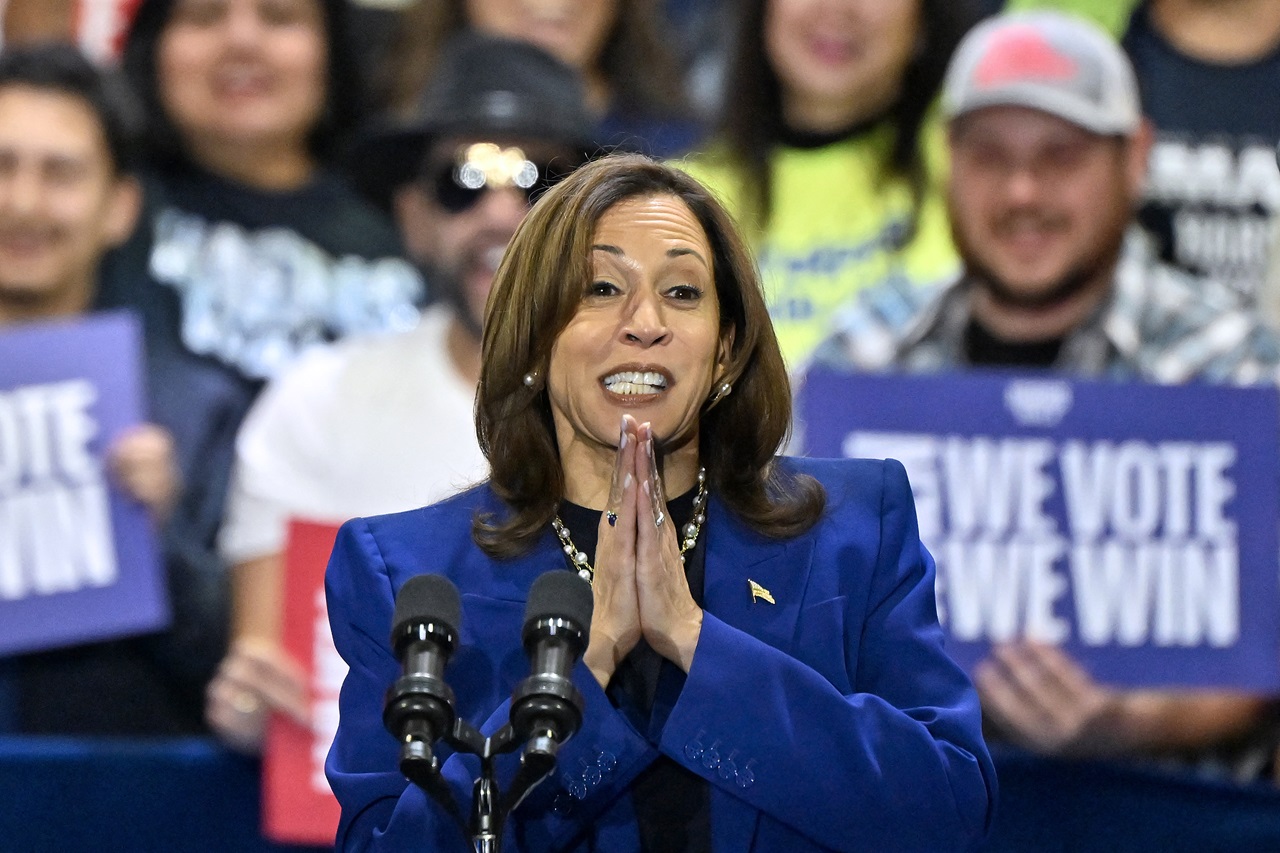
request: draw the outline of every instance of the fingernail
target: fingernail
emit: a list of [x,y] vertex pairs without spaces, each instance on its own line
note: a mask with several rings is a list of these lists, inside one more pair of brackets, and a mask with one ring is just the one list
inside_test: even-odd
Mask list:
[[651,493],[650,484],[647,480],[642,483],[642,489],[645,495],[650,497]]
[[625,476],[623,480],[623,489],[629,489],[632,485],[634,481],[632,474],[629,471]]

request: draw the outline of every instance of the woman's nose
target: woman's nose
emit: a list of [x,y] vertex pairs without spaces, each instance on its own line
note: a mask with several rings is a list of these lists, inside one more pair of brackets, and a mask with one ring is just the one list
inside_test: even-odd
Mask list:
[[631,311],[626,319],[623,330],[627,341],[647,347],[660,343],[667,338],[669,331],[664,321],[657,295],[640,293],[635,296]]

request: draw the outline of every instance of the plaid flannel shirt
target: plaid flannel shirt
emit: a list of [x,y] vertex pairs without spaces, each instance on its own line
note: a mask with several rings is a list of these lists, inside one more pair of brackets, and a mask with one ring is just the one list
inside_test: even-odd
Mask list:
[[[1127,233],[1114,275],[1112,291],[1091,317],[1066,338],[1053,368],[1069,373],[1172,384],[1196,380],[1237,384],[1280,383],[1280,337],[1226,287],[1213,280],[1197,277],[1158,260],[1146,235],[1133,228]],[[812,363],[840,369],[934,372],[966,367],[963,340],[969,317],[969,282],[963,278],[944,287],[911,288],[894,281],[863,291],[856,302],[836,319],[835,332],[816,350]]]

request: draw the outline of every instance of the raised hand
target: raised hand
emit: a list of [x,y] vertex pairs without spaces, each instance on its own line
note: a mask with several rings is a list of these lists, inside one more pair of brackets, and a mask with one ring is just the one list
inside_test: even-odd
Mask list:
[[635,473],[639,427],[632,416],[625,415],[622,421],[608,505],[599,523],[593,584],[594,606],[589,644],[584,656],[584,662],[602,686],[606,686],[620,661],[635,647],[641,636],[641,629],[635,577],[638,503],[636,499],[639,487]]
[[692,597],[680,553],[678,531],[669,514],[655,456],[653,435],[649,423],[640,425],[634,471],[641,483],[637,499],[639,505],[636,522],[635,577],[640,622],[644,638],[654,650],[688,672],[701,630],[703,613]]

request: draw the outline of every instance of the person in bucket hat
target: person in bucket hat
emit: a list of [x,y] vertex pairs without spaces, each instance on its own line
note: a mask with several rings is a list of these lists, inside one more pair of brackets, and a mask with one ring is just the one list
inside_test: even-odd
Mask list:
[[485,476],[487,470],[476,440],[471,414],[480,361],[481,326],[491,281],[510,238],[539,193],[584,161],[591,149],[592,122],[575,72],[531,44],[466,32],[451,42],[415,117],[375,124],[353,148],[350,161],[359,187],[394,214],[410,257],[424,269],[435,300],[410,332],[322,348],[266,388],[238,435],[235,468],[219,550],[233,567],[235,613],[231,647],[208,691],[207,718],[226,743],[248,753],[261,749],[267,716],[275,709],[305,721],[312,714],[305,675],[280,644],[283,549],[290,516],[338,522],[354,515],[388,512],[426,504]]

